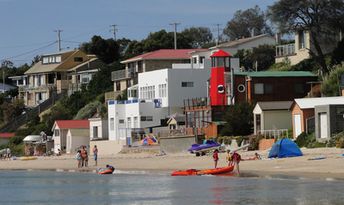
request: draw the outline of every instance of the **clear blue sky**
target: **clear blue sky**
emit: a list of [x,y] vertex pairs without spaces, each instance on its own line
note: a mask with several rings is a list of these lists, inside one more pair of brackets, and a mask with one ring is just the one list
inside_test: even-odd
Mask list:
[[205,26],[210,28],[215,33],[218,22],[223,28],[232,17],[235,11],[250,8],[258,5],[265,10],[267,6],[273,4],[274,0],[0,0],[0,60],[14,56],[18,56],[10,59],[18,66],[26,62],[31,62],[33,56],[46,53],[55,52],[57,49],[57,44],[42,48],[57,40],[56,34],[53,30],[60,29],[64,31],[61,34],[63,49],[79,47],[80,42],[88,42],[93,35],[99,35],[105,38],[112,38],[113,34],[110,31],[110,25],[114,24],[118,25],[117,37],[122,39],[122,37],[139,40],[145,38],[149,33],[165,29],[170,32],[174,29],[168,23],[175,22],[179,22],[178,31],[191,26]]

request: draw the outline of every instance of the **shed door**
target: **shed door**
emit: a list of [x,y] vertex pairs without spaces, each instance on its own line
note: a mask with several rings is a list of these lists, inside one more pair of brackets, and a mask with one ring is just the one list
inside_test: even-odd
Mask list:
[[328,129],[328,124],[327,113],[320,113],[320,127],[319,125],[320,129],[320,138],[328,138],[327,127]]
[[301,115],[299,114],[295,115],[294,116],[294,135],[295,139],[298,135],[300,135],[302,131],[301,130]]

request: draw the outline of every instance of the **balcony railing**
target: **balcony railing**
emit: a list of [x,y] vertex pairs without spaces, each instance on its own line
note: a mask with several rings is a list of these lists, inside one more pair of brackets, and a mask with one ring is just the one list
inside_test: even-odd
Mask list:
[[136,73],[135,71],[134,73],[134,69],[128,69],[130,70],[122,69],[124,70],[113,71],[111,74],[112,81],[116,81],[118,80],[130,78],[134,78]]
[[276,57],[282,57],[286,56],[295,55],[295,44],[285,44],[287,45],[282,45],[276,46]]
[[30,85],[24,86],[19,87],[19,92],[32,91],[42,91],[54,89],[56,88],[56,85],[52,84],[44,84],[46,85],[34,86]]

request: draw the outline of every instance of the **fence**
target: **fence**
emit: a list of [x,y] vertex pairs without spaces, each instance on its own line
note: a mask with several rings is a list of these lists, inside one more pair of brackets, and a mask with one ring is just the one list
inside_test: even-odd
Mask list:
[[286,137],[288,138],[289,136],[288,129],[279,129],[277,130],[262,130],[258,131],[258,135],[264,136],[264,138],[275,138],[280,139],[278,138]]

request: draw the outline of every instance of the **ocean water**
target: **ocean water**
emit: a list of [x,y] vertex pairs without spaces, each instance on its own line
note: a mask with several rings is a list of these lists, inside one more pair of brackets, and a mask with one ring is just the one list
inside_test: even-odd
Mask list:
[[343,193],[344,185],[344,181],[330,180],[319,180],[288,178],[225,177],[207,176],[177,177],[172,177],[167,174],[150,174],[138,172],[119,173],[112,175],[98,175],[94,173],[79,173],[44,171],[0,171],[0,205],[15,204],[28,204],[41,205],[60,204],[64,205],[75,204],[85,205],[114,204],[119,205],[124,204],[137,205],[141,204],[154,205],[189,205],[212,204],[218,205],[223,204],[261,205],[270,204],[287,205],[291,204],[296,205],[307,205],[322,204],[326,205],[335,204],[344,204],[344,197]]

